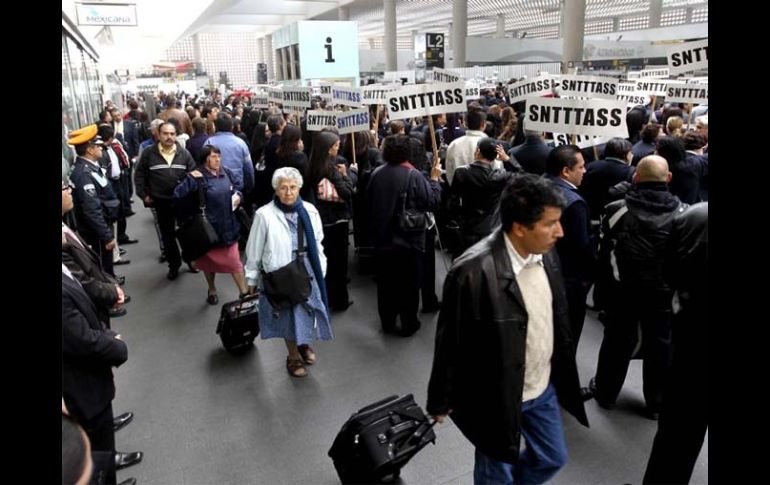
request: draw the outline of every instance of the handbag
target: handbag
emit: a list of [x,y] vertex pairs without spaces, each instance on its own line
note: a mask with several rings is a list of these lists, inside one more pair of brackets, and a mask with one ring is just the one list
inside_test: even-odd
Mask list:
[[298,218],[298,245],[296,258],[286,265],[274,271],[267,273],[262,270],[263,291],[272,307],[279,310],[289,309],[298,304],[306,303],[311,293],[311,278],[304,263],[305,248],[304,243],[304,229],[301,218]]
[[183,222],[176,231],[176,236],[182,249],[182,259],[186,261],[193,261],[198,259],[204,255],[219,242],[219,237],[211,224],[208,220],[205,214],[205,197],[203,184],[198,180],[198,188],[199,208],[198,212]]
[[317,200],[327,201],[328,202],[337,202],[339,203],[344,202],[338,194],[335,186],[328,178],[324,177],[317,185]]
[[427,213],[424,211],[420,211],[414,208],[406,209],[406,201],[408,197],[409,181],[411,177],[413,170],[410,169],[408,174],[407,181],[405,188],[402,192],[401,197],[402,201],[401,210],[397,215],[397,220],[399,228],[404,232],[424,232],[428,227],[429,223]]

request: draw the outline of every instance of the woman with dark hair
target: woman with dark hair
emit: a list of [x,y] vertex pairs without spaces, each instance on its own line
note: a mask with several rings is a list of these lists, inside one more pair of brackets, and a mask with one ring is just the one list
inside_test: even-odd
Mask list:
[[683,203],[692,204],[699,202],[700,198],[699,194],[701,181],[706,174],[707,166],[701,157],[687,157],[685,143],[682,138],[674,136],[664,136],[657,138],[656,153],[667,160],[672,177],[669,186],[669,191],[678,197]]
[[510,143],[512,143],[516,135],[518,128],[518,119],[515,112],[512,107],[508,106],[503,109],[501,114],[502,126],[501,132],[497,139]]
[[[322,131],[314,136],[313,149],[306,171],[302,197],[315,205],[319,212],[323,226],[324,237],[323,242],[324,252],[329,263],[325,280],[327,289],[329,308],[336,311],[345,311],[351,303],[348,298],[347,277],[348,263],[349,221],[351,217],[350,209],[354,190],[354,182],[348,175],[347,165],[336,162],[340,143],[339,137],[331,132]],[[351,171],[357,170],[357,165],[351,165]]]
[[214,306],[219,302],[215,285],[215,273],[231,273],[242,297],[248,293],[238,247],[238,241],[240,233],[240,225],[235,216],[233,210],[242,201],[242,194],[233,187],[233,173],[221,164],[221,151],[215,146],[209,145],[202,148],[200,169],[192,170],[174,190],[174,199],[197,198],[199,184],[203,186],[205,197],[205,214],[218,236],[220,243],[194,262],[195,268],[203,271],[208,285],[207,302]]
[[642,106],[636,106],[627,112],[626,117],[628,135],[629,135],[627,139],[633,144],[637,143],[640,139],[640,133],[647,121],[647,116],[645,108]]
[[284,128],[281,134],[280,144],[276,150],[276,155],[277,161],[276,168],[287,167],[293,167],[300,171],[300,173],[304,173],[306,169],[308,158],[303,151],[304,147],[301,137],[301,130],[296,126],[288,123]]
[[591,162],[587,167],[578,191],[583,197],[588,205],[590,218],[594,220],[599,220],[601,215],[604,211],[606,204],[610,202],[609,189],[619,183],[625,181],[630,181],[636,168],[629,166],[633,156],[632,149],[633,145],[628,140],[618,137],[614,137],[607,142],[604,151],[604,159]]

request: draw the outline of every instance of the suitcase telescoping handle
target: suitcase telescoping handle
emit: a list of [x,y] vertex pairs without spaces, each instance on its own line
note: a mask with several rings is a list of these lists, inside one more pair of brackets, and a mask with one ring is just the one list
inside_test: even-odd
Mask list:
[[241,298],[235,310],[236,314],[236,316],[240,316],[240,312],[242,311],[242,307],[244,303],[247,303],[259,298],[259,292],[256,292],[258,293],[246,295]]

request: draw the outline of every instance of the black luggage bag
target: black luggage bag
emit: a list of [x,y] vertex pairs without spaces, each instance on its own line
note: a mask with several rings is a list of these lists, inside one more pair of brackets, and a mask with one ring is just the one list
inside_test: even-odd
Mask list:
[[430,422],[420,406],[416,404],[412,394],[399,398],[396,394],[361,409],[350,417],[338,434],[329,452],[342,483],[378,483],[389,477],[394,480],[399,476],[401,468],[417,453],[429,443],[435,443],[435,434],[432,428],[436,421]]
[[255,339],[259,333],[258,304],[258,295],[250,295],[241,299],[225,303],[222,308],[216,331],[220,336],[224,348],[229,352],[236,354],[244,352],[252,346]]

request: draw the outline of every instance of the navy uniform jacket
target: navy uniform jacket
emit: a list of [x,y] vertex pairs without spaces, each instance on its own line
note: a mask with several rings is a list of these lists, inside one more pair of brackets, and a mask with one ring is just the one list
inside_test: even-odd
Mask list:
[[93,303],[77,282],[62,272],[62,395],[68,409],[81,422],[92,418],[109,406],[115,395],[115,390],[112,367],[122,365],[127,359],[127,347],[124,341],[115,338],[116,332],[104,328],[97,318],[95,308]]
[[73,191],[74,202],[78,224],[78,228],[88,239],[92,236],[99,239],[103,244],[113,240],[113,234],[109,224],[116,220],[120,207],[120,202],[112,188],[109,180],[104,174],[100,167],[79,156],[76,159],[74,168],[70,178],[75,187]]

